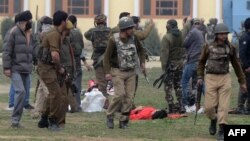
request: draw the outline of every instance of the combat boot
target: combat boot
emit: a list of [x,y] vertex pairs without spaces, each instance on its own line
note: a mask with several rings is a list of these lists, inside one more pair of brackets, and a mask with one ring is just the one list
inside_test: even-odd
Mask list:
[[169,114],[174,113],[175,113],[175,105],[173,104],[169,104],[168,109],[169,107]]
[[41,128],[48,128],[49,124],[48,120],[48,116],[46,115],[42,115],[40,121],[38,123],[38,127]]
[[119,128],[123,129],[127,129],[128,127],[128,121],[120,121],[119,124]]
[[179,113],[181,114],[186,113],[186,110],[184,106],[183,105],[181,100],[179,100],[178,104],[179,102]]
[[49,125],[48,129],[51,131],[60,131],[61,129],[57,123],[55,119],[51,118],[49,118]]
[[224,124],[220,124],[219,127],[219,129],[217,139],[219,141],[224,141],[224,127],[225,125]]
[[113,129],[114,127],[114,119],[112,118],[107,116],[107,123],[106,121],[107,126],[109,129]]
[[215,135],[217,130],[216,126],[217,122],[217,118],[212,120],[211,119],[210,128],[209,126],[209,131],[210,135]]

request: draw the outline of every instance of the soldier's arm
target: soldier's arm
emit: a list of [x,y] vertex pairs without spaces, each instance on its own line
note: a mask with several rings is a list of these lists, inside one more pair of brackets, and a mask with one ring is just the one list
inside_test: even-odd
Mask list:
[[241,40],[240,38],[239,45],[239,54],[242,65],[243,68],[246,69],[250,67],[250,66],[247,54],[248,46],[249,45],[245,39],[243,37]]
[[83,35],[82,34],[79,30],[80,34],[80,44],[83,50],[84,46]]
[[92,41],[92,29],[89,29],[88,31],[84,33],[85,38],[90,41]]
[[115,42],[113,37],[111,37],[110,39],[109,37],[108,45],[105,51],[104,56],[103,62],[104,70],[106,74],[110,74],[111,67],[111,63],[109,62],[111,62],[111,58],[113,54],[115,46],[116,46]]
[[186,48],[190,47],[194,40],[194,33],[193,32],[189,32],[185,38],[183,44],[184,47]]
[[51,37],[47,37],[47,38],[49,45],[51,53],[52,60],[55,65],[56,68],[59,72],[60,67],[61,68],[59,51],[61,42],[61,36],[57,35],[54,31],[54,33],[49,36]]
[[164,36],[161,41],[161,45],[160,58],[161,62],[162,70],[165,71],[169,55],[169,43],[167,39],[166,40],[166,36]]
[[154,26],[154,25],[155,24],[151,23],[148,25],[147,26],[145,29],[146,30],[140,31],[142,30],[134,30],[134,34],[136,35],[139,40],[145,40],[148,36],[152,30]]
[[3,65],[3,69],[11,69],[12,59],[12,53],[14,49],[14,42],[15,44],[14,38],[14,34],[9,32],[8,31],[4,38],[3,47],[3,52],[2,59]]
[[145,64],[145,59],[146,57],[145,50],[142,46],[137,36],[136,41],[136,45],[139,58],[140,62],[140,64]]
[[208,58],[208,52],[209,54],[208,49],[209,47],[206,43],[202,50],[201,57],[200,57],[198,65],[197,70],[198,79],[204,79],[205,66]]
[[230,57],[231,63],[235,71],[235,75],[236,74],[238,78],[238,82],[241,84],[246,84],[245,76],[241,66],[240,67],[240,63],[238,59],[237,60],[236,50],[235,52],[235,47],[231,46],[233,47],[231,47],[233,51],[232,52],[231,59]]

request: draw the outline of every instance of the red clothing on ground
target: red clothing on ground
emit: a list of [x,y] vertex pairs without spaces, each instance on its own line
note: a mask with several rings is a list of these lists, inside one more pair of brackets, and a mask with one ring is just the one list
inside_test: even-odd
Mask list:
[[130,120],[143,120],[152,119],[152,113],[156,111],[156,109],[152,107],[144,107],[140,110],[136,110],[136,109],[131,111],[130,115],[129,119],[130,117]]

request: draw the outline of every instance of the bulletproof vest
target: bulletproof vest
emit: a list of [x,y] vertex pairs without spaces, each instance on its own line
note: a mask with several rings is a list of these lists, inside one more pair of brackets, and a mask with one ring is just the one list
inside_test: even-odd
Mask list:
[[101,56],[105,51],[107,47],[109,36],[110,30],[111,29],[105,26],[98,26],[93,30],[92,39],[92,43],[94,48],[94,52],[93,54],[94,58]]
[[168,62],[169,60],[168,64],[171,61],[178,61],[182,60],[184,52],[184,50],[182,46],[182,37],[180,33],[180,36],[174,36],[169,33],[168,33],[166,37],[167,39],[168,41],[169,39],[170,44],[169,53],[169,57]]
[[206,68],[206,73],[211,74],[225,74],[229,72],[229,67],[230,55],[232,54],[231,51],[230,47],[228,45],[224,46],[218,46],[210,45],[208,49],[209,49],[209,53]]
[[217,25],[212,24],[207,27],[207,32],[206,39],[208,43],[212,43],[214,41],[215,37],[215,26]]
[[80,31],[78,30],[80,29],[72,29],[70,33],[70,38],[71,42],[70,40],[73,50],[74,48],[74,56],[80,56],[82,52],[83,47],[84,49],[84,44],[82,43],[83,39],[83,37]]
[[135,44],[135,40],[134,37],[132,37],[126,42],[128,43],[123,43],[120,38],[119,35],[119,33],[115,33],[114,36],[116,44],[118,58],[119,68],[121,70],[127,70],[134,69],[136,65],[138,57],[137,56],[137,52]]

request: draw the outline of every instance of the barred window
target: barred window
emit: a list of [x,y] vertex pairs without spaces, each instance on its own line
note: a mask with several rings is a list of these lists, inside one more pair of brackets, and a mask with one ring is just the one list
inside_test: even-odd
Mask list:
[[18,13],[22,11],[23,9],[23,0],[0,0],[0,15],[13,16]]

